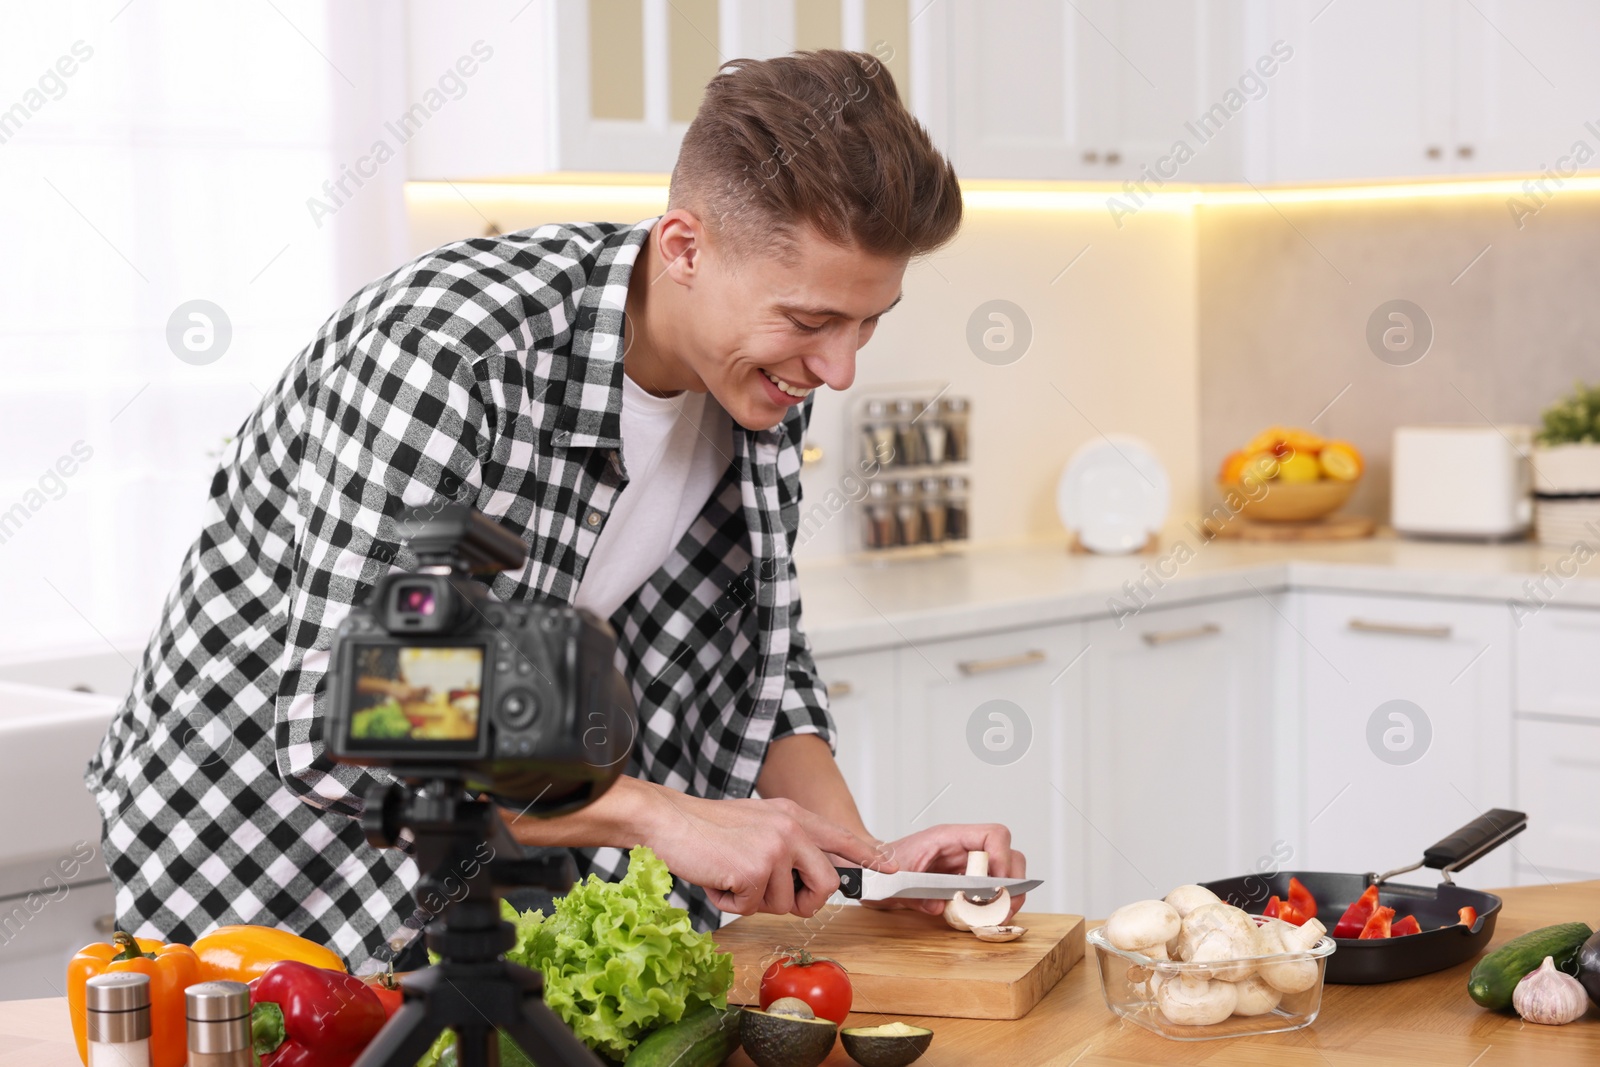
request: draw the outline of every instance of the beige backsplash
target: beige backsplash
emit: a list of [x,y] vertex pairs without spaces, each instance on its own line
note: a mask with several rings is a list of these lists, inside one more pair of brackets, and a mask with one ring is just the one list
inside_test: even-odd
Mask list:
[[[1208,494],[1218,462],[1257,430],[1274,422],[1306,426],[1355,442],[1369,458],[1369,473],[1346,510],[1387,519],[1392,433],[1397,425],[1424,423],[1537,423],[1539,412],[1578,378],[1600,379],[1600,193],[1559,192],[1518,230],[1503,195],[1269,206],[1202,206],[1197,209],[1201,478]],[[1435,337],[1428,355],[1411,366],[1392,366],[1377,359],[1366,343],[1367,319],[1378,305],[1400,297],[1417,303],[1431,318]]]

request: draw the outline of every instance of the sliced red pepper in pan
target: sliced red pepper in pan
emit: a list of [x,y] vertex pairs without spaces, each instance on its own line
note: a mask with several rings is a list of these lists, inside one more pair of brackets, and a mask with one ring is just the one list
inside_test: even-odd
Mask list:
[[1263,912],[1264,917],[1277,918],[1297,926],[1303,925],[1308,917],[1300,912],[1292,904],[1283,901],[1274,894],[1269,900],[1267,907]]
[[1359,939],[1379,939],[1391,937],[1391,925],[1396,909],[1384,906],[1378,906],[1373,912],[1363,927],[1359,935]]
[[1475,908],[1471,906],[1462,906],[1458,912],[1458,925],[1464,925],[1470,928],[1474,926],[1477,922],[1478,914]]
[[1353,939],[1359,938],[1366,923],[1378,905],[1378,888],[1374,885],[1367,888],[1360,898],[1349,906],[1334,928],[1332,936],[1336,938]]
[[1414,915],[1408,915],[1393,923],[1390,930],[1390,936],[1397,937],[1420,933],[1421,929],[1420,924]]
[[1291,877],[1288,888],[1288,903],[1293,906],[1302,918],[1296,925],[1302,925],[1304,921],[1316,917],[1317,913],[1317,903],[1312,893],[1296,877]]
[[1280,898],[1276,895],[1272,895],[1266,907],[1263,912],[1263,916],[1269,918],[1279,917],[1281,903]]

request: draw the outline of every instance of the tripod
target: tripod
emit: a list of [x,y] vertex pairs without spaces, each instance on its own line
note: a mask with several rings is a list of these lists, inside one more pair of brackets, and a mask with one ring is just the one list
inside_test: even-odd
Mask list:
[[439,963],[401,979],[404,1001],[352,1067],[412,1067],[446,1027],[457,1032],[459,1067],[499,1067],[498,1031],[504,1031],[540,1067],[601,1067],[602,1063],[542,1001],[543,979],[538,972],[502,959],[516,941],[512,925],[502,919],[495,884],[539,886],[559,891],[570,887],[575,873],[569,856],[557,860],[484,858],[489,844],[514,845],[492,802],[470,798],[458,779],[428,778],[414,794],[399,784],[380,786],[369,794],[362,822],[371,843],[393,848],[405,827],[413,831],[417,861],[423,873],[419,889],[449,901],[426,929],[426,946],[441,957]]

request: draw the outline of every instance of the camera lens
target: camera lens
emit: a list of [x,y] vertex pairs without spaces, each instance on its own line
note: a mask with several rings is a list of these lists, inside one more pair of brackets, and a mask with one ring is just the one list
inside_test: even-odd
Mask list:
[[427,585],[400,586],[396,594],[396,601],[398,612],[403,615],[424,616],[433,616],[436,606],[435,592],[432,587]]

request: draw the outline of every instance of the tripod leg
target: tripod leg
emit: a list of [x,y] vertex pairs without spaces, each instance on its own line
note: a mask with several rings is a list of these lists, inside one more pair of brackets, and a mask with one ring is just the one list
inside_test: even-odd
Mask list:
[[443,1030],[443,1024],[430,1018],[423,1000],[408,1000],[390,1019],[356,1060],[353,1067],[412,1067]]
[[514,1020],[501,1023],[501,1029],[540,1067],[603,1067],[600,1058],[577,1038],[551,1009],[539,999],[524,1000],[522,1014]]
[[485,1026],[457,1027],[457,1054],[460,1067],[499,1067],[499,1051],[498,1034],[493,1028]]

